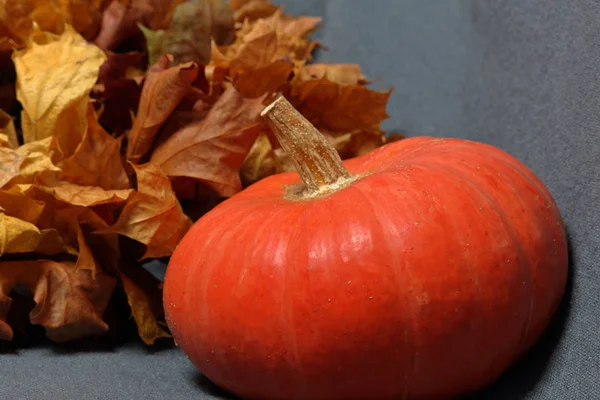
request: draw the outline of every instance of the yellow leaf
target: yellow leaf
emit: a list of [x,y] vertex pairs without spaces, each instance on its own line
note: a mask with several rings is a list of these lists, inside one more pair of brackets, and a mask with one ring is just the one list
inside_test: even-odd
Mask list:
[[0,213],[0,257],[4,254],[11,254],[33,252],[38,248],[42,235],[40,231],[34,224]]
[[30,39],[25,49],[15,52],[13,56],[17,75],[17,97],[23,106],[22,119],[23,138],[26,143],[53,136],[55,137],[55,146],[63,158],[72,155],[80,141],[86,127],[86,113],[89,94],[98,77],[99,69],[106,57],[102,50],[90,44],[76,32],[71,26],[67,25],[63,34],[59,36],[49,33],[39,33]]
[[13,118],[8,114],[2,110],[0,110],[0,133],[6,135],[6,140],[7,146],[3,147],[9,147],[15,149],[19,147],[18,136],[14,125]]

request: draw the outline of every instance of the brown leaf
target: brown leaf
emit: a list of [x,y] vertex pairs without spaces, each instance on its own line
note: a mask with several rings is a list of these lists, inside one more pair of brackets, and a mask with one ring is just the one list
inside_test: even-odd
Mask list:
[[53,172],[57,173],[61,170],[53,164],[50,158],[49,152],[49,148],[52,138],[48,138],[26,144],[16,149],[0,148],[0,190],[14,184],[23,184],[32,183],[35,177],[42,172]]
[[388,117],[386,107],[391,91],[382,92],[374,91],[362,85],[343,85],[331,81],[326,77],[319,79],[303,81],[293,87],[290,96],[290,101],[295,107],[299,111],[316,126],[321,129],[344,132],[360,130],[370,131],[379,129],[379,124]]
[[69,157],[78,145],[85,130],[87,105],[90,91],[98,76],[99,69],[106,57],[100,49],[90,44],[73,30],[71,26],[67,25],[63,34],[58,36],[48,33],[40,33],[36,40],[30,40],[26,48],[15,53],[13,57],[17,73],[17,96],[23,107],[22,118],[23,138],[26,143],[52,136],[55,136],[55,145],[63,157]]
[[247,154],[261,129],[261,124],[256,120],[264,108],[260,98],[251,100],[245,98],[233,88],[228,88],[209,112],[205,119],[195,122],[183,128],[174,134],[155,150],[151,157],[152,162],[158,164],[168,176],[193,178],[200,181],[223,196],[230,196],[241,190],[241,184],[239,176],[239,170]]
[[176,7],[171,25],[168,29],[154,31],[148,28],[141,27],[147,42],[150,64],[154,64],[165,54],[173,54],[175,65],[187,62],[194,61],[206,64],[210,61],[211,45],[211,38],[219,45],[227,44],[234,39],[233,20],[231,11],[223,0],[189,0]]
[[138,26],[138,23],[155,30],[168,28],[173,17],[175,7],[186,0],[123,0],[121,1],[113,1],[103,14],[101,28],[95,40],[96,44],[103,49],[114,49],[127,40],[141,33]]
[[99,274],[93,280],[89,271],[79,270],[71,263],[61,263],[45,260],[39,261],[9,262],[0,262],[0,339],[7,340],[12,340],[12,330],[6,323],[5,319],[10,303],[9,292],[17,285],[25,285],[33,294],[36,305],[30,314],[30,322],[41,325],[46,329],[46,335],[55,342],[62,342],[76,339],[90,335],[103,333],[107,331],[108,327],[101,317],[107,305],[116,282],[115,279],[104,274]]
[[7,144],[9,148],[15,149],[19,147],[18,135],[13,122],[13,118],[2,110],[0,108],[0,133],[7,135]]
[[58,200],[69,204],[84,207],[91,207],[104,204],[119,203],[126,201],[134,191],[131,189],[105,190],[97,186],[84,186],[62,181],[48,183],[52,186],[38,185],[39,189],[45,191],[53,196]]
[[303,65],[309,57],[314,45],[308,38],[308,34],[314,29],[321,19],[308,17],[290,18],[283,16],[281,12],[277,12],[268,18],[258,20],[254,23],[244,25],[237,33],[237,39],[232,45],[219,47],[213,44],[211,64],[216,68],[216,73],[223,69],[231,78],[235,87],[246,97],[254,98],[266,93],[276,91],[289,80],[293,70]]
[[87,115],[87,128],[80,143],[71,157],[63,160],[58,164],[61,169],[60,179],[79,185],[96,186],[105,190],[126,189],[130,187],[129,179],[123,165],[120,154],[122,137],[116,139],[109,135],[98,123],[93,107],[89,104]]
[[184,213],[173,191],[169,180],[155,163],[133,166],[136,172],[138,188],[126,205],[115,224],[106,229],[100,229],[97,233],[117,233],[128,237],[146,245],[147,249],[141,259],[169,256],[183,236],[191,226],[191,221]]
[[172,67],[168,67],[171,61],[169,57],[165,56],[157,64],[151,67],[143,87],[138,111],[128,138],[127,153],[127,159],[134,163],[139,163],[151,148],[160,127],[182,99],[198,76],[200,70],[198,65],[194,63],[187,63]]
[[159,317],[162,317],[162,307],[159,301],[162,297],[158,286],[158,282],[148,273],[140,267],[134,268],[129,268],[127,271],[130,276],[135,270],[135,280],[129,277],[124,272],[120,275],[132,314],[137,326],[140,338],[148,345],[152,345],[157,339],[171,337],[158,322]]

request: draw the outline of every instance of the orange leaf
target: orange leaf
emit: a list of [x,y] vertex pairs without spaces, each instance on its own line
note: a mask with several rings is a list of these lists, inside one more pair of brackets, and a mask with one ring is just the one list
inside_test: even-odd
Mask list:
[[191,226],[191,221],[184,213],[172,189],[169,179],[155,163],[133,166],[136,173],[138,188],[124,208],[115,224],[105,229],[99,229],[96,233],[119,233],[146,245],[147,249],[141,259],[169,256],[183,236]]
[[[126,269],[128,276],[124,273],[120,275],[132,314],[137,326],[140,338],[148,345],[153,344],[156,340],[170,336],[158,322],[158,318],[162,316],[162,306],[160,300],[162,297],[158,286],[158,282],[144,270],[139,265],[136,269],[130,268]],[[136,279],[132,279],[134,274]]]
[[231,196],[241,189],[239,170],[249,150],[261,129],[261,125],[256,121],[264,107],[259,99],[247,100],[233,88],[228,88],[209,112],[205,119],[195,122],[180,129],[156,149],[152,155],[152,162],[158,164],[168,176],[193,178],[210,187],[223,196]]
[[89,271],[77,270],[72,263],[60,263],[52,261],[41,260],[39,261],[9,262],[0,262],[0,339],[7,340],[12,340],[12,329],[6,324],[5,319],[10,303],[9,292],[17,285],[25,285],[33,294],[36,305],[30,314],[31,323],[42,325],[46,330],[46,335],[52,340],[58,342],[67,341],[87,336],[106,332],[108,327],[101,317],[107,305],[116,282],[115,279],[101,273],[93,280]]
[[63,160],[58,164],[61,169],[60,178],[75,184],[82,185],[97,186],[105,190],[118,189],[130,188],[129,179],[122,163],[120,154],[122,137],[117,139],[109,135],[98,123],[93,107],[89,104],[87,115],[87,128],[79,145],[71,157]]
[[188,63],[169,68],[172,59],[165,55],[157,64],[151,67],[143,87],[138,111],[128,138],[127,159],[135,163],[139,163],[151,148],[159,129],[184,96],[198,76],[199,66],[194,63]]
[[388,117],[386,107],[391,91],[383,92],[374,91],[362,85],[343,85],[331,81],[326,77],[319,79],[303,81],[293,87],[290,96],[290,102],[309,120],[320,129],[346,132],[356,130],[364,130],[368,131],[378,129],[379,124]]

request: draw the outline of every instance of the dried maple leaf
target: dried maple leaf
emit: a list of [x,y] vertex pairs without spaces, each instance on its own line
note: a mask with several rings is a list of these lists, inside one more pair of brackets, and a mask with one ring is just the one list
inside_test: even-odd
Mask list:
[[239,170],[246,156],[262,127],[257,119],[264,107],[260,98],[251,100],[245,98],[233,88],[229,87],[223,94],[204,119],[186,126],[174,134],[153,152],[151,160],[158,165],[168,175],[174,177],[186,177],[196,179],[214,190],[222,196],[230,196],[241,190],[241,184],[239,176]]
[[13,56],[17,73],[17,97],[23,106],[22,119],[23,138],[26,143],[52,136],[56,139],[54,144],[64,158],[70,156],[78,145],[85,130],[87,105],[90,92],[98,76],[99,69],[106,57],[98,47],[89,44],[67,24],[63,34],[59,36],[48,33],[40,33],[38,37],[29,41],[25,49],[15,52]]
[[307,64],[300,69],[298,75],[298,82],[304,82],[325,79],[331,82],[341,85],[364,85],[368,83],[364,75],[362,74],[360,66],[355,64]]
[[172,189],[169,179],[161,170],[159,166],[153,163],[133,166],[137,179],[137,190],[125,206],[116,223],[108,228],[98,230],[98,233],[117,233],[128,237],[146,245],[147,249],[141,259],[169,256],[183,236],[191,226],[191,221],[184,213]]
[[168,28],[173,17],[175,7],[187,0],[126,0],[118,1],[116,0],[111,3],[103,14],[101,28],[95,40],[96,44],[104,50],[114,49],[127,40],[141,33],[138,24],[141,24],[155,30]]
[[15,217],[33,224],[37,223],[45,207],[45,203],[32,198],[18,185],[16,185],[6,190],[0,190],[0,204],[6,214]]
[[187,63],[169,68],[172,59],[165,55],[157,64],[151,67],[143,87],[137,114],[128,137],[127,154],[127,159],[135,163],[139,163],[151,148],[160,127],[183,98],[198,76],[200,69],[197,63]]
[[32,223],[0,213],[0,257],[4,254],[11,254],[33,252],[38,248],[42,235],[39,229]]
[[240,171],[241,177],[246,186],[259,180],[271,175],[295,170],[295,168],[289,159],[281,149],[274,149],[267,134],[263,133],[258,136],[247,156]]
[[126,272],[120,274],[123,285],[132,314],[137,326],[139,337],[148,345],[153,344],[157,339],[171,337],[160,324],[159,319],[163,315],[162,306],[160,300],[162,297],[159,288],[159,284],[157,280],[146,271],[139,267],[135,268],[124,268]]
[[2,110],[0,108],[0,133],[5,134],[7,138],[7,147],[14,149],[18,148],[19,144],[18,135],[13,122],[13,118]]
[[80,143],[70,158],[62,160],[58,165],[63,171],[59,174],[60,179],[79,185],[95,186],[107,190],[126,189],[130,187],[129,179],[123,165],[120,154],[122,138],[113,138],[98,123],[93,107],[89,104],[87,114],[87,128]]
[[289,20],[279,12],[275,12],[271,17],[257,20],[254,24],[246,24],[237,33],[237,39],[232,45],[219,47],[212,45],[211,63],[219,73],[220,69],[227,71],[220,73],[230,76],[235,87],[246,97],[257,97],[265,93],[276,91],[289,80],[293,70],[304,64],[309,57],[314,44],[307,39],[308,35],[322,19],[307,17]]
[[49,148],[52,138],[49,137],[45,139],[28,143],[16,149],[0,148],[0,189],[7,187],[14,184],[21,184],[32,183],[35,177],[42,172],[53,172],[57,173],[61,170],[53,164],[50,158]]
[[46,334],[52,341],[63,342],[87,336],[106,332],[108,327],[101,317],[107,305],[116,282],[115,279],[104,274],[98,274],[94,280],[91,276],[90,271],[79,270],[71,263],[62,263],[46,260],[38,261],[8,262],[0,262],[0,339],[11,340],[13,335],[12,330],[5,321],[11,301],[9,294],[14,286],[23,285],[32,292],[36,305],[30,314],[30,322],[41,325],[46,329]]
[[186,62],[194,61],[206,64],[210,61],[211,45],[211,38],[219,45],[228,44],[234,36],[232,12],[223,0],[190,0],[177,6],[174,13],[172,23],[168,29],[154,31],[148,28],[141,27],[147,42],[150,64],[154,64],[165,54],[173,54],[175,65]]
[[378,129],[380,122],[389,117],[385,109],[392,90],[381,92],[372,90],[362,85],[343,85],[331,81],[326,77],[319,79],[303,81],[293,86],[290,95],[290,102],[309,120],[320,129],[343,132],[358,130],[372,131]]
[[58,200],[72,205],[84,207],[92,207],[104,204],[119,203],[126,201],[132,193],[133,189],[106,190],[96,186],[83,186],[63,181],[51,182],[49,186],[41,185],[37,185],[37,189],[45,191],[53,196]]

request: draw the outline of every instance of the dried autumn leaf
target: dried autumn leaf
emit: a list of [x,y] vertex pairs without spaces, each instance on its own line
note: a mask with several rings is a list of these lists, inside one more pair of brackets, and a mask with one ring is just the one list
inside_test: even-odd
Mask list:
[[254,143],[247,156],[240,171],[241,177],[245,185],[248,185],[266,177],[275,174],[285,172],[294,171],[295,168],[289,159],[281,149],[274,149],[267,134],[261,133]]
[[174,134],[153,152],[151,160],[159,166],[170,177],[186,177],[196,179],[214,190],[222,196],[230,196],[241,190],[241,184],[239,176],[239,170],[247,154],[261,129],[261,124],[256,120],[264,107],[260,99],[246,99],[231,86],[223,94],[204,119],[186,126]]
[[386,111],[386,107],[391,91],[381,92],[372,90],[362,85],[343,85],[331,81],[326,77],[319,79],[303,81],[293,87],[290,96],[290,102],[309,120],[320,129],[343,132],[347,132],[355,130],[362,130],[369,131],[378,129],[380,123],[389,116]]
[[184,96],[198,76],[200,70],[198,65],[194,63],[188,63],[170,67],[171,59],[165,55],[157,64],[151,67],[143,87],[138,111],[128,138],[127,159],[135,163],[139,163],[151,148],[159,129]]
[[128,271],[130,275],[134,271],[137,279],[132,279],[123,273],[120,275],[127,298],[132,314],[137,326],[139,337],[148,345],[152,345],[157,339],[171,337],[158,322],[158,318],[161,313],[162,309],[160,302],[161,297],[157,281],[144,270],[138,267],[135,271],[131,267]]
[[15,149],[19,147],[19,142],[17,132],[14,125],[12,117],[4,111],[0,109],[0,133],[7,135],[7,144],[9,148]]
[[39,229],[32,223],[0,213],[0,257],[4,254],[12,254],[34,252],[38,248],[42,235]]
[[67,24],[63,34],[59,36],[48,33],[40,33],[36,40],[30,40],[25,49],[15,52],[13,56],[17,73],[17,97],[23,106],[22,119],[23,138],[25,143],[53,136],[55,137],[55,145],[63,157],[69,157],[78,145],[85,130],[87,105],[90,92],[98,76],[99,69],[106,57],[98,47],[89,44]]
[[137,190],[125,206],[116,223],[106,229],[98,229],[97,234],[117,233],[128,237],[146,245],[147,249],[141,259],[169,256],[183,236],[191,226],[191,221],[184,213],[172,189],[169,179],[161,170],[159,166],[153,163],[149,163],[142,165],[133,165],[137,178]]
[[299,71],[298,78],[298,82],[304,82],[316,80],[326,79],[331,82],[341,85],[363,85],[367,83],[365,76],[362,74],[360,66],[355,64],[307,64]]
[[45,260],[39,261],[5,262],[0,263],[0,340],[11,340],[13,334],[5,319],[11,302],[9,294],[13,287],[20,285],[26,286],[33,294],[36,305],[30,314],[30,323],[42,325],[45,329],[47,337],[56,342],[63,342],[87,336],[106,332],[108,327],[101,317],[107,305],[116,283],[115,279],[104,274],[99,274],[93,280],[89,271],[79,270],[71,263],[61,263]]
[[211,38],[219,45],[226,44],[234,38],[232,12],[223,0],[189,0],[176,7],[171,25],[168,29],[154,31],[148,28],[140,27],[146,38],[150,64],[154,64],[165,54],[173,54],[175,65],[187,62],[194,61],[206,64],[210,61],[211,45]]
[[0,190],[0,204],[6,214],[15,217],[33,224],[37,223],[45,207],[45,203],[32,198],[25,193],[19,185],[16,185],[6,190]]
[[186,0],[129,0],[125,1],[112,1],[104,13],[102,19],[101,28],[94,42],[100,47],[105,50],[114,49],[127,40],[141,33],[138,27],[138,23],[155,30],[168,28],[173,17],[175,7]]
[[10,185],[32,183],[35,177],[42,172],[53,172],[57,173],[61,170],[53,164],[50,158],[49,152],[49,148],[52,138],[49,137],[45,139],[28,143],[16,149],[0,148],[0,189],[4,188]]
[[53,182],[48,186],[38,185],[38,189],[45,191],[53,196],[58,200],[72,205],[84,207],[91,207],[104,204],[119,203],[126,201],[132,193],[133,189],[106,190],[96,186],[84,186],[62,181]]
[[114,138],[103,129],[98,122],[93,107],[89,104],[87,112],[87,128],[80,143],[71,157],[61,161],[58,165],[62,170],[59,176],[61,180],[84,186],[96,186],[104,190],[126,189],[130,187],[129,179],[123,165],[120,154],[122,138]]

